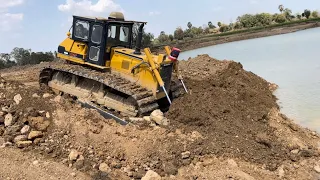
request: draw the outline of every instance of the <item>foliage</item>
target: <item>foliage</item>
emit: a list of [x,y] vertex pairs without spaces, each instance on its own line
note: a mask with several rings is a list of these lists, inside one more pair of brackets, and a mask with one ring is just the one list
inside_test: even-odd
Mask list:
[[311,14],[313,18],[318,18],[319,16],[319,15],[318,11],[313,11]]
[[214,26],[213,23],[210,21],[209,20],[208,25],[210,29],[216,28],[215,24]]
[[230,26],[223,24],[222,24],[219,29],[220,32],[226,32],[231,30]]
[[259,14],[254,15],[250,14],[245,14],[241,16],[238,17],[237,20],[241,25],[241,26],[245,28],[249,28],[259,26],[266,26],[271,24],[272,22],[272,15],[268,13],[261,13]]
[[297,13],[296,16],[297,19],[301,20],[302,19],[302,15],[299,13]]
[[190,22],[188,22],[187,26],[190,30],[192,27],[192,23]]
[[285,15],[283,14],[277,14],[273,17],[275,22],[278,23],[283,23],[287,21],[285,20],[287,20]]
[[311,11],[307,9],[306,10],[305,8],[304,13],[302,13],[302,16],[307,18],[308,20],[311,14]]
[[174,37],[171,33],[169,36],[170,41],[173,41],[174,39]]
[[174,38],[180,40],[182,40],[184,37],[184,33],[181,27],[178,27],[174,32]]
[[278,8],[281,14],[283,12],[284,8],[284,6],[282,4],[278,6]]
[[164,33],[166,32],[162,31],[161,32],[157,39],[158,39],[160,43],[162,43],[166,42],[170,40],[168,35]]
[[218,27],[221,27],[222,23],[220,22],[217,23]]

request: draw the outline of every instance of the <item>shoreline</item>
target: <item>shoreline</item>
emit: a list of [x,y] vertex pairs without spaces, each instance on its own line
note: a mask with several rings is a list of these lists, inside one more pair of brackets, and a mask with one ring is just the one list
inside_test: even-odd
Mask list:
[[[292,33],[304,30],[320,27],[320,22],[301,22],[301,23],[285,25],[281,26],[273,27],[267,27],[263,29],[255,30],[248,30],[248,32],[241,32],[228,35],[221,34],[220,36],[216,35],[217,36],[207,36],[191,39],[176,42],[171,44],[169,42],[167,45],[181,49],[181,51],[188,51],[205,47],[232,42],[259,38],[279,35],[284,34]],[[156,47],[152,48],[152,50],[158,53],[163,53],[164,51],[163,46]]]

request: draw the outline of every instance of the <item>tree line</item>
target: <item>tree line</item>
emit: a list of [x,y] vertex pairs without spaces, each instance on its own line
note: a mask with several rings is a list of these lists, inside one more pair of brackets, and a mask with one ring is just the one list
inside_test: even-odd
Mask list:
[[206,24],[202,26],[198,27],[193,26],[191,22],[187,22],[187,28],[185,29],[178,27],[176,29],[172,34],[168,34],[162,30],[157,38],[151,33],[146,33],[143,38],[148,40],[143,43],[146,46],[162,44],[165,43],[178,40],[182,40],[186,38],[191,38],[208,34],[215,34],[238,30],[251,28],[268,26],[274,24],[280,24],[288,22],[301,20],[303,19],[316,18],[320,17],[318,11],[312,11],[305,9],[303,13],[297,13],[293,14],[292,10],[283,6],[285,5],[279,5],[278,7],[279,13],[272,14],[268,13],[249,14],[245,14],[240,16],[236,19],[236,22],[232,22],[228,24],[221,22],[217,22],[216,25],[210,21]]
[[53,61],[55,58],[54,54],[50,51],[51,52],[34,52],[30,49],[27,49],[15,47],[12,51],[11,53],[0,53],[0,69],[7,68],[14,66],[19,66],[31,64],[38,64],[42,62],[46,62]]

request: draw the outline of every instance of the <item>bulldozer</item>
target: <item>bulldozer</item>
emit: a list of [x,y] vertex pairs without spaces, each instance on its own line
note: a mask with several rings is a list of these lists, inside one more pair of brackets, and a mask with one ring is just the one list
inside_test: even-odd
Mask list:
[[[119,12],[112,12],[107,18],[99,17],[95,17],[73,16],[73,21],[66,38],[61,43],[55,56],[63,62],[61,63],[56,63],[42,69],[39,78],[40,87],[48,88],[55,92],[68,94],[100,110],[105,110],[109,112],[116,112],[124,116],[131,117],[140,117],[148,114],[157,109],[164,111],[168,110],[173,100],[178,97],[184,94],[184,84],[176,78],[174,67],[180,52],[177,48],[164,47],[165,53],[152,54],[149,47],[142,49],[143,28],[147,22],[131,21],[125,20],[123,13]],[[136,38],[135,48],[133,48],[134,32],[134,25],[138,24],[138,34]]]

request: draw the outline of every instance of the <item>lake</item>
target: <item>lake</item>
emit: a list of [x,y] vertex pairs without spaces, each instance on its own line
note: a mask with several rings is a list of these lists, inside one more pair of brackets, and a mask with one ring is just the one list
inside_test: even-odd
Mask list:
[[294,119],[297,123],[314,130],[320,131],[320,45],[320,27],[306,30],[288,34],[274,36],[255,39],[234,42],[218,45],[182,52],[179,59],[186,60],[190,57],[195,57],[201,54],[207,54],[213,57],[221,60],[225,59],[239,62],[243,65],[245,70],[251,71],[270,82],[278,84],[280,88],[274,93],[277,97],[282,113],[286,114],[289,118]]

